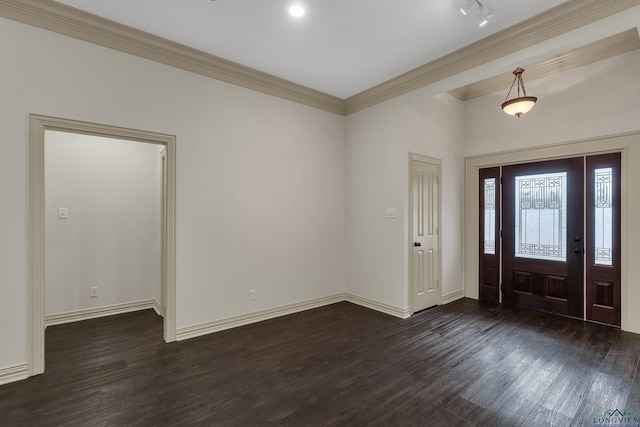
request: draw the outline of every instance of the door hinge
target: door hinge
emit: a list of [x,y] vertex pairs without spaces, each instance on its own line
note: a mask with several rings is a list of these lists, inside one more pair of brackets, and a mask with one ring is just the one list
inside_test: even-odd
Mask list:
[[500,183],[502,186],[503,181],[501,176],[500,179]]

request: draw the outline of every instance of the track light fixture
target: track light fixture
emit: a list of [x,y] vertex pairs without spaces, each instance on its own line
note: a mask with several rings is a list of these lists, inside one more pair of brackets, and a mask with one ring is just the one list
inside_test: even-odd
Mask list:
[[462,14],[466,16],[470,10],[475,4],[475,0],[462,0],[459,5],[459,9]]
[[478,10],[476,17],[476,22],[480,28],[486,25],[491,17],[492,13],[489,8],[482,3],[478,0],[456,0],[460,13],[466,16],[470,13],[474,6],[477,6]]

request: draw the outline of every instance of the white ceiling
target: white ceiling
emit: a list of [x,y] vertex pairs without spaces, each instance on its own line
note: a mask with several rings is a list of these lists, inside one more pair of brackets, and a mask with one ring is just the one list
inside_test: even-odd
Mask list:
[[492,18],[486,26],[479,29],[475,21],[476,10],[464,17],[455,5],[455,0],[300,0],[307,12],[302,18],[293,18],[287,12],[291,0],[56,0],[62,3],[288,80],[345,99],[356,94],[556,6],[566,0],[481,0],[492,12]]

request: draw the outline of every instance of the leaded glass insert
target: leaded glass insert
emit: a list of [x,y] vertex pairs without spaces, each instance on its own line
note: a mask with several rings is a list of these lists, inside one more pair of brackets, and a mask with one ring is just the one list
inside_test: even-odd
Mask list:
[[496,224],[496,178],[486,178],[484,181],[484,254],[495,254],[496,248],[495,236]]
[[594,189],[595,193],[595,228],[594,232],[595,242],[595,264],[602,265],[612,265],[612,252],[613,244],[612,240],[613,232],[613,212],[612,208],[613,180],[613,168],[601,168],[595,170],[595,185]]
[[562,261],[566,261],[567,207],[567,172],[558,173],[515,176],[515,256],[518,257]]

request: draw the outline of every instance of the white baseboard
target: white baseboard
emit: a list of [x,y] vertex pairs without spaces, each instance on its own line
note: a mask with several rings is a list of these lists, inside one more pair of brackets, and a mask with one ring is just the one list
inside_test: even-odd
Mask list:
[[29,370],[27,364],[22,364],[4,368],[0,368],[0,385],[7,384],[9,383],[26,379],[29,375]]
[[[179,341],[274,318],[328,305],[344,301],[356,304],[374,310],[404,319],[410,317],[410,308],[402,308],[375,301],[348,293],[342,293],[334,295],[247,314],[178,329],[175,337]],[[45,326],[49,326],[142,310],[153,309],[158,315],[162,316],[162,306],[155,298],[150,300],[113,305],[45,316]],[[0,369],[0,385],[26,379],[29,375],[29,369],[27,364],[22,364]],[[460,290],[443,296],[441,304],[446,304],[464,297],[464,291]]]
[[45,317],[45,327],[55,325],[97,318],[130,312],[148,309],[156,309],[157,300],[153,299],[149,300],[128,303],[118,304],[69,312],[47,315]]
[[291,314],[340,302],[345,300],[343,293],[335,295],[287,305],[275,308],[219,320],[177,329],[175,338],[179,341],[233,328],[250,324]]
[[153,301],[153,308],[157,315],[161,317],[164,317],[164,307],[160,304],[158,300],[154,298]]
[[460,299],[464,298],[464,289],[457,291],[442,296],[442,305],[447,304],[457,300]]
[[351,294],[347,293],[346,292],[344,300],[361,306],[388,314],[397,317],[404,319],[408,318],[411,315],[409,307],[402,308],[371,300],[366,298]]

